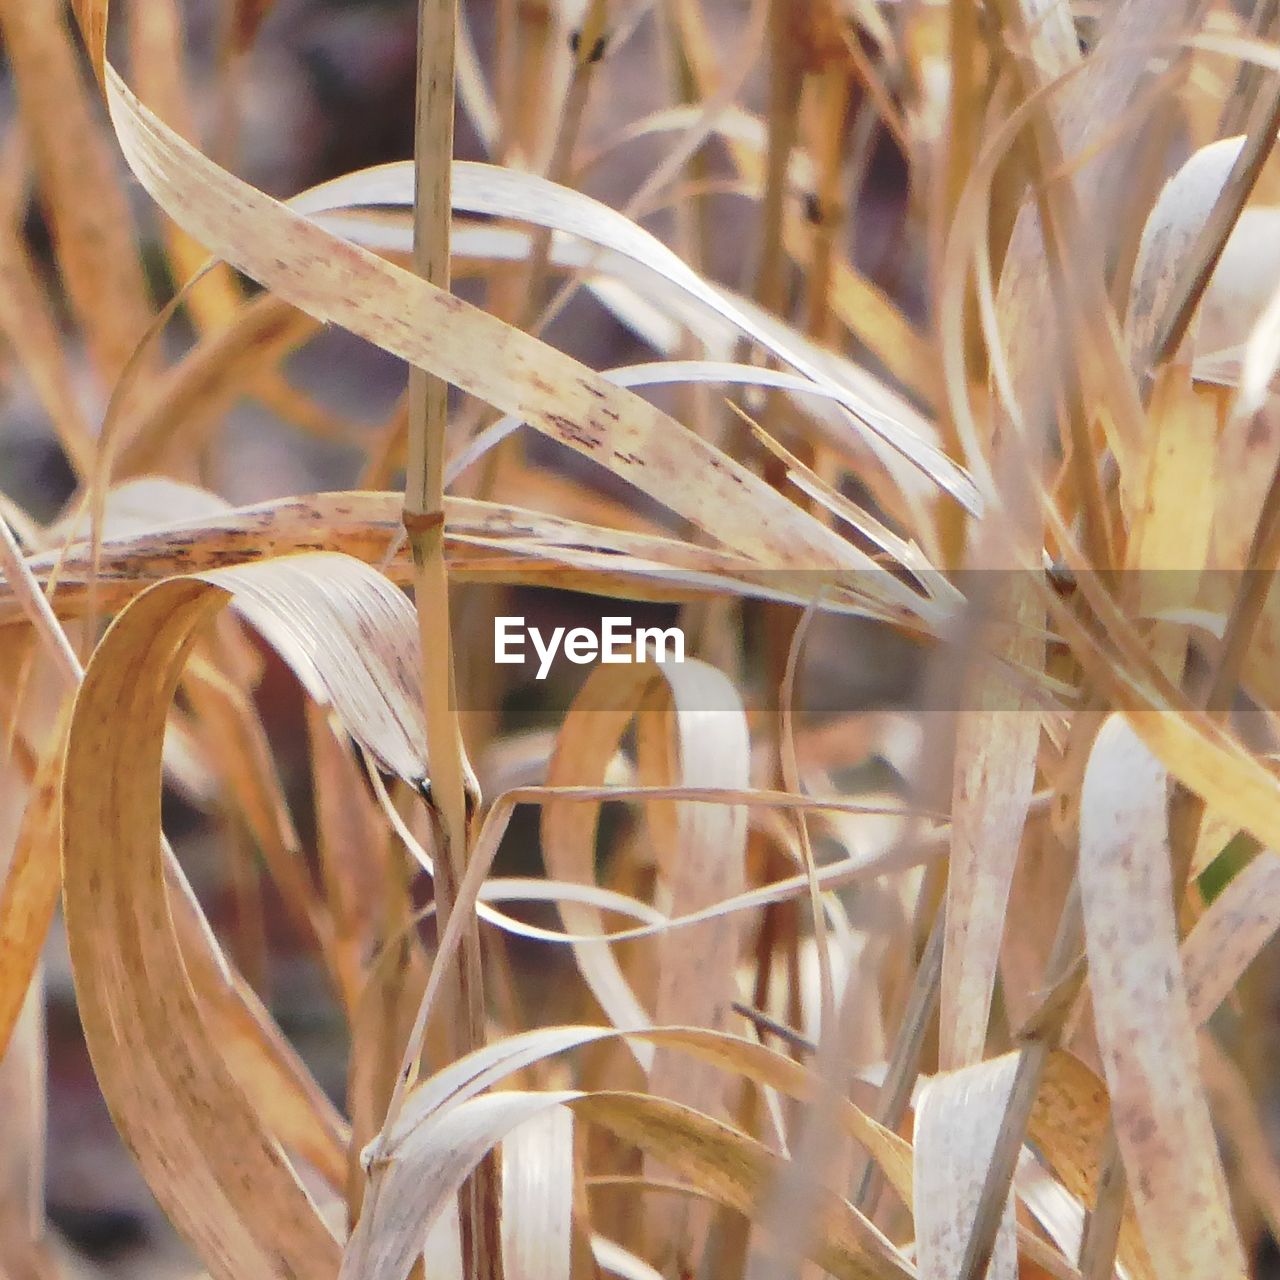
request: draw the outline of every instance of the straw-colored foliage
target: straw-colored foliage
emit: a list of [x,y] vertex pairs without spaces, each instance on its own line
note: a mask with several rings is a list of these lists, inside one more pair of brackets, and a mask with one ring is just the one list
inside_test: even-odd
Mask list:
[[[223,1280],[833,1275],[868,1280],[1242,1278],[1280,1217],[1280,1167],[1260,1127],[1275,1098],[1260,1051],[1275,1015],[1264,952],[1280,922],[1280,593],[1280,421],[1271,391],[1280,360],[1280,176],[1269,150],[1280,118],[1280,16],[1270,0],[550,0],[419,0],[416,153],[279,200],[237,176],[236,101],[272,4],[0,0],[13,107],[0,136],[0,321],[5,397],[23,387],[75,477],[73,502],[46,524],[0,476],[0,1276],[76,1275],[45,1214],[44,957],[64,944],[92,1069],[116,1127],[199,1273]],[[503,703],[515,677],[488,654],[492,617],[555,588],[624,612],[663,604],[690,638],[685,662],[606,665],[542,690],[532,729]],[[321,436],[361,456],[351,488],[236,506],[218,486],[231,411],[246,399],[291,428],[303,453]],[[274,1018],[250,926],[268,903],[325,986],[349,1056],[345,1096],[333,1101]],[[408,395],[383,423],[353,422],[292,376],[292,357],[336,325],[405,362]],[[235,920],[210,919],[160,821],[170,792],[200,811],[241,903]],[[572,357],[574,324],[606,321],[648,354],[607,370]],[[906,653],[921,673],[911,696],[886,712],[865,695],[885,652]],[[282,680],[302,702],[289,745],[265,713]],[[189,10],[218,11],[218,47],[188,57]],[[453,162],[455,109],[486,159]],[[832,688],[816,710],[810,656]],[[627,176],[599,199],[602,166]]]

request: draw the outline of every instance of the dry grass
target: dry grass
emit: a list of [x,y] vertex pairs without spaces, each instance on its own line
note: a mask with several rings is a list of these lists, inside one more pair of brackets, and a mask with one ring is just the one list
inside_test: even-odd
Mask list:
[[[1064,0],[609,0],[420,2],[415,159],[347,174],[282,203],[237,176],[236,98],[270,4],[226,1],[202,75],[191,73],[179,0],[136,0],[109,23],[105,0],[60,0],[0,0],[0,25],[17,107],[0,142],[0,316],[7,387],[27,387],[76,479],[74,502],[48,525],[7,496],[0,511],[0,1047],[0,1275],[76,1274],[45,1217],[44,965],[60,900],[83,1037],[111,1117],[166,1215],[213,1278],[686,1276],[965,1280],[1243,1277],[1280,1220],[1280,1167],[1263,1128],[1275,1098],[1263,1050],[1274,1030],[1264,952],[1279,923],[1280,439],[1271,388],[1280,360],[1278,6],[1154,0],[1070,7]],[[565,668],[545,687],[490,660],[492,618],[527,606],[583,621],[595,596],[608,612],[679,621],[690,660]],[[247,399],[295,430],[360,452],[359,487],[235,507],[217,492],[230,410]],[[323,978],[350,1054],[338,1104],[271,1016],[268,924],[275,917]],[[381,423],[358,423],[291,381],[294,357],[334,325],[408,363],[407,395]],[[236,909],[214,929],[161,827],[162,793],[201,809]],[[650,354],[604,372],[570,355],[608,315]],[[907,654],[921,675],[888,713],[870,697],[882,658]],[[281,668],[303,691],[290,733],[268,723]],[[488,159],[454,163],[455,85],[459,116]]]

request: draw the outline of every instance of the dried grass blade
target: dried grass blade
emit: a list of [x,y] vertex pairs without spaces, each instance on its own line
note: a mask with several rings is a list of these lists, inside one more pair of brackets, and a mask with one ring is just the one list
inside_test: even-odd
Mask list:
[[601,463],[724,542],[773,565],[837,566],[850,564],[849,546],[739,465],[664,414],[547,346],[332,234],[234,178],[194,150],[141,106],[118,75],[107,67],[109,99],[118,137],[132,168],[160,205],[214,252],[316,318],[337,323],[505,411],[519,414],[555,439]]
[[[348,1247],[341,1280],[404,1274],[445,1200],[485,1152],[518,1125],[554,1107],[565,1106],[677,1170],[724,1206],[749,1214],[757,1206],[784,1162],[762,1145],[726,1125],[674,1103],[635,1093],[562,1091],[540,1094],[505,1092],[488,1094],[456,1103],[431,1122],[418,1126],[396,1149],[389,1162],[376,1166],[372,1174],[380,1185],[376,1211],[361,1219]],[[914,1274],[884,1237],[845,1202],[828,1192],[819,1197],[820,1230],[811,1256],[824,1267],[845,1280],[905,1280]]]
[[1239,873],[1213,901],[1182,944],[1181,954],[1189,1006],[1196,1024],[1203,1027],[1280,926],[1280,856],[1270,850],[1263,850]]
[[574,1116],[567,1108],[555,1108],[531,1119],[511,1133],[503,1142],[503,1202],[502,1223],[504,1259],[507,1273],[522,1280],[569,1280],[571,1271],[573,1194],[575,1181]]
[[[750,785],[750,745],[746,714],[736,689],[720,671],[693,659],[680,665],[660,667],[670,696],[666,706],[638,712],[638,780],[643,784],[740,789]],[[746,888],[747,810],[739,806],[678,805],[647,805],[658,869],[674,915],[689,914],[726,900]],[[654,1019],[659,1025],[688,1025],[711,1029],[723,1028],[736,992],[735,975],[741,944],[741,924],[736,916],[723,915],[695,929],[659,940]],[[722,1082],[659,1049],[649,1075],[648,1087],[656,1096],[669,1098],[711,1115],[724,1113]],[[690,1265],[707,1225],[686,1201],[669,1206],[655,1203],[647,1221],[651,1241],[681,1265]]]
[[[1113,1141],[1110,1123],[1110,1103],[1104,1083],[1078,1059],[1065,1052],[1055,1051],[1049,1055],[1029,1118],[1027,1139],[1037,1147],[1056,1180],[1082,1205],[1092,1210],[1100,1193],[1106,1199],[1108,1190],[1099,1186],[1101,1171],[1106,1162],[1108,1143]],[[1124,1197],[1118,1198],[1119,1259],[1132,1280],[1153,1280],[1154,1276],[1130,1202]]]
[[50,746],[41,759],[25,803],[15,845],[0,888],[0,1059],[4,1055],[32,982],[57,905],[61,887],[60,864],[58,853],[60,813],[59,802],[65,727],[59,726],[50,739]]
[[94,446],[83,413],[72,392],[72,374],[61,341],[56,320],[16,220],[0,219],[0,328],[30,380],[69,461],[78,477],[86,477],[92,470]]
[[[126,10],[130,60],[142,99],[158,114],[189,139],[195,141],[192,105],[185,68],[183,20],[176,0],[151,0],[147,3],[129,5]],[[198,329],[205,332],[222,326],[232,318],[242,301],[238,282],[224,266],[209,272],[187,296],[186,305]],[[205,270],[206,252],[183,231],[165,220],[165,249],[175,279],[182,282]]]
[[[472,162],[454,164],[453,203],[456,209],[479,214],[516,218],[552,230],[574,235],[656,272],[675,289],[755,341],[803,375],[853,404],[854,389],[841,386],[831,375],[829,363],[811,356],[808,343],[793,340],[787,327],[764,320],[756,308],[742,306],[722,290],[703,279],[666,246],[621,213],[581,193],[528,173]],[[289,207],[312,214],[353,205],[408,204],[411,172],[404,164],[391,164],[350,174],[297,196]],[[977,505],[976,495],[967,474],[932,443],[886,413],[850,407],[868,429],[972,511]]]
[[168,1215],[199,1251],[215,1276],[331,1277],[338,1266],[338,1244],[229,1072],[203,1018],[179,949],[164,883],[159,822],[161,746],[169,699],[191,635],[219,601],[206,585],[190,581],[141,598],[98,648],[78,695],[69,738],[63,794],[64,911],[81,1015],[96,1073],[114,1117]]
[[[951,1280],[961,1273],[986,1172],[1010,1101],[1020,1055],[1013,1053],[929,1079],[916,1102],[914,1141],[914,1206],[918,1269],[921,1280]],[[992,1280],[1015,1280],[1018,1273],[1013,1193],[1008,1194],[989,1265],[980,1272]]]
[[[271,1132],[287,1150],[306,1161],[339,1194],[345,1174],[344,1154],[350,1142],[350,1127],[312,1076],[244,978],[228,965],[186,885],[174,884],[170,876],[170,900],[182,956],[203,1017],[227,1067]],[[174,864],[167,854],[170,871]]]
[[[156,524],[145,520],[104,540],[95,578],[91,549],[74,530],[64,553],[35,555],[26,563],[46,583],[56,574],[55,612],[63,618],[82,616],[89,606],[92,580],[99,609],[112,613],[146,587],[175,574],[223,568],[270,557],[305,552],[340,552],[381,567],[394,582],[408,583],[411,572],[400,534],[401,497],[392,494],[351,492],[284,499],[245,508],[214,507],[206,517]],[[505,504],[446,498],[446,533],[455,580],[555,583],[601,594],[678,600],[700,595],[739,594],[806,605],[811,602],[813,582],[804,575],[782,575],[743,556],[646,532],[602,527]],[[890,617],[931,633],[950,611],[949,601],[934,606],[910,587],[877,569],[873,579],[861,573],[847,592],[826,598],[819,607]],[[24,615],[8,577],[0,579],[0,626],[12,624]],[[158,503],[159,494],[137,491],[143,505]],[[201,491],[181,488],[191,502]],[[69,535],[57,527],[46,540]],[[112,491],[111,502],[123,497],[124,488]]]
[[1114,716],[1104,723],[1089,759],[1082,792],[1079,872],[1095,1020],[1113,1109],[1113,1121],[1147,1247],[1157,1276],[1170,1280],[1192,1274],[1245,1276],[1248,1271],[1230,1210],[1224,1176],[1199,1076],[1194,1030],[1179,960],[1166,832],[1167,774],[1121,719]]
[[[1169,317],[1183,305],[1184,274],[1192,248],[1196,246],[1223,194],[1245,141],[1243,137],[1224,138],[1197,150],[1166,183],[1144,224],[1125,318],[1127,339],[1136,372],[1144,375],[1157,355],[1162,363],[1176,354],[1177,347],[1169,347]],[[1181,325],[1184,335],[1191,317],[1188,313]]]
[[[409,603],[385,578],[356,561],[333,555],[296,558],[164,583],[139,597],[117,622],[98,651],[79,699],[64,789],[65,895],[74,970],[99,1079],[116,1116],[168,1211],[222,1275],[252,1263],[256,1274],[329,1275],[337,1262],[336,1246],[243,1094],[230,1077],[182,966],[158,857],[159,748],[169,699],[195,629],[231,596],[282,653],[313,697],[333,704],[346,726],[387,768],[417,782],[426,777],[425,744],[417,686],[416,633]],[[166,1182],[177,1152],[206,1149],[185,1178]],[[325,1155],[320,1164],[332,1177],[342,1164]]]
[[[1034,788],[1036,752],[1041,732],[1041,716],[1030,704],[1032,700],[993,671],[978,672],[965,694],[985,699],[991,709],[964,711],[957,724],[952,849],[948,876],[941,992],[942,1063],[950,1068],[974,1064],[983,1056],[1004,928],[1005,911],[1019,847]],[[1032,637],[1021,637],[1008,652],[1035,664],[1043,647]],[[1024,593],[1018,603],[1040,617]],[[1022,615],[1014,626],[1031,621]]]
[[57,259],[75,312],[100,375],[110,384],[124,367],[151,320],[151,310],[125,194],[104,130],[94,117],[61,6],[56,0],[5,0],[0,6],[0,29],[14,74],[22,118],[26,123],[40,186],[50,219]]

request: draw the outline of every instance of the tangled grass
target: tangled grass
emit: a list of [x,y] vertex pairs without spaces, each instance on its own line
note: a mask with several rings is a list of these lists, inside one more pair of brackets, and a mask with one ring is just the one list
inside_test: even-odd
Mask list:
[[[0,149],[0,323],[11,377],[29,390],[76,483],[63,517],[46,524],[7,496],[0,519],[0,700],[6,727],[0,897],[0,1272],[69,1274],[44,1208],[43,964],[59,904],[86,1046],[111,1116],[160,1206],[214,1280],[836,1275],[854,1280],[1243,1277],[1280,1223],[1280,1169],[1268,1142],[1266,947],[1280,922],[1279,666],[1280,441],[1270,390],[1280,359],[1278,6],[1159,0],[1072,7],[1064,0],[565,0],[419,1],[415,157],[346,174],[281,202],[236,174],[237,96],[271,4],[224,0],[217,43],[193,75],[178,0],[136,0],[108,25],[107,1],[0,0],[0,25],[16,106]],[[659,619],[688,639],[685,660],[560,665],[545,687],[490,654],[493,620],[519,608]],[[297,435],[338,441],[361,457],[351,488],[236,506],[218,487],[232,408],[247,400]],[[272,1016],[262,923],[271,910],[320,972],[349,1051],[336,1102]],[[382,422],[356,421],[292,379],[293,357],[335,325],[405,363],[408,386]],[[162,795],[201,809],[237,901],[215,930],[161,826]],[[603,371],[569,353],[606,323],[627,332],[646,358]],[[885,654],[910,655],[911,689],[887,710],[869,694]],[[268,726],[269,681],[287,670],[301,693],[290,736]],[[455,118],[480,142],[485,161],[455,160]]]

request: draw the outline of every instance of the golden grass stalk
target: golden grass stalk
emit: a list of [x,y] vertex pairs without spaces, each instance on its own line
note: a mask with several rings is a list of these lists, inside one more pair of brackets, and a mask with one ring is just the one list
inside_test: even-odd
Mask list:
[[[478,800],[465,758],[454,683],[448,574],[444,554],[444,472],[447,444],[449,386],[445,380],[414,365],[409,371],[408,430],[404,522],[414,561],[430,777],[429,804],[439,842],[435,888],[442,927],[446,926],[467,863],[470,813]],[[422,279],[447,291],[450,283],[455,60],[458,0],[420,0],[418,7],[413,266]],[[497,1162],[490,1157],[464,1187],[459,1202],[463,1266],[482,1280],[498,1280],[502,1273]],[[478,935],[473,926],[467,933],[455,985],[456,998],[447,1041],[456,1055],[471,1052],[484,1042],[485,996]],[[413,1078],[400,1076],[389,1101],[392,1119],[404,1088]]]

